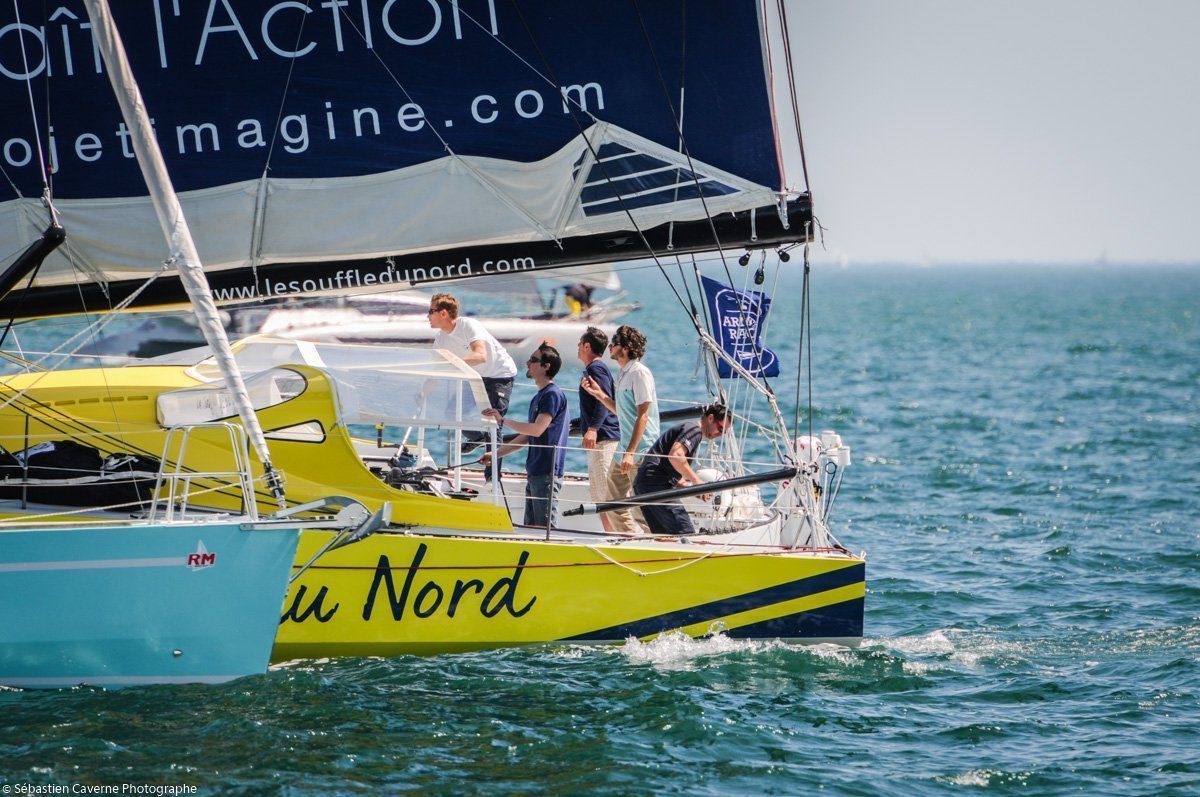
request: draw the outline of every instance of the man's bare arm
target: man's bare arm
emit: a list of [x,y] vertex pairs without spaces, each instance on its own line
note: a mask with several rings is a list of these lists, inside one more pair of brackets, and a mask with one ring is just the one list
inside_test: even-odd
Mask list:
[[476,340],[469,343],[471,351],[462,358],[465,363],[470,366],[481,365],[487,362],[488,359],[486,347],[482,340]]
[[631,433],[630,442],[626,453],[632,453],[636,451],[648,423],[648,418],[650,402],[644,402],[637,405],[637,416]]
[[537,437],[543,434],[553,419],[552,414],[543,412],[538,415],[533,422],[524,422],[512,420],[506,420],[505,425],[521,435],[525,435],[529,437]]

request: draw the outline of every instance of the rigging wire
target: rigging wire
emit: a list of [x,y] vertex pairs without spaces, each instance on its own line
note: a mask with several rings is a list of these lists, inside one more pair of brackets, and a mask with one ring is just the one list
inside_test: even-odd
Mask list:
[[[600,166],[606,181],[631,224],[665,280],[679,302],[686,310],[688,306],[663,265],[659,256],[649,242],[644,232],[635,220],[622,195],[615,187],[613,178],[608,172],[608,168],[602,165],[595,148],[575,114],[571,112],[571,118],[575,123],[594,161]],[[512,0],[513,6],[534,48],[551,79],[552,85],[558,85],[557,80],[547,58],[538,43],[516,0]],[[681,140],[681,144],[687,153],[686,142],[683,138],[683,134],[668,93],[667,100]],[[702,340],[709,337],[701,326],[697,315],[691,314],[689,319]],[[720,242],[715,229],[715,224],[707,208],[707,203],[703,202],[703,206],[719,250]],[[725,396],[724,388],[719,379],[715,380],[717,390],[709,393],[714,393],[724,400]],[[654,62],[660,83],[666,92],[665,80],[655,58]],[[720,260],[725,267],[726,273],[732,286],[732,278],[728,271],[723,249],[720,253]],[[773,397],[773,392],[765,379],[761,381],[764,389]],[[783,420],[776,407],[774,411],[778,421],[782,426]],[[709,356],[715,360],[717,353],[709,351]],[[648,35],[643,22],[642,28],[644,34]],[[689,165],[693,164],[689,152],[688,154]],[[745,320],[744,312],[739,305],[739,310]],[[757,355],[761,365],[761,351]],[[697,180],[693,167],[693,178]],[[653,58],[653,51],[651,47],[651,54]],[[703,200],[703,191],[700,196]]]
[[809,273],[807,253],[805,252],[801,291],[799,334],[794,407],[793,429],[799,429],[800,419],[801,381],[804,362],[805,328],[807,308],[807,297]]
[[810,269],[809,245],[805,244],[803,250],[803,276],[801,298],[800,337],[799,341],[793,429],[800,430],[800,407],[802,376],[805,366],[805,347],[807,343],[807,373],[808,395],[807,415],[808,433],[811,438],[813,426],[812,389],[811,318]]
[[[574,105],[587,115],[596,123],[601,121],[577,100],[567,94],[562,92],[556,80],[544,74],[506,43],[494,32],[483,25],[464,9],[460,8],[458,0],[442,0],[456,12],[470,21],[539,77],[562,95],[563,102],[569,105]],[[544,57],[542,62],[546,64]],[[528,26],[525,27],[528,33]]]
[[713,235],[715,244],[723,262],[725,261],[725,254],[703,191],[700,185],[698,176],[683,131],[680,118],[676,111],[650,38],[638,0],[631,0],[653,64],[677,133],[693,179],[699,195],[705,215]]
[[[24,42],[23,25],[20,15],[18,0],[14,0],[14,10],[25,75],[26,88],[30,105],[30,115],[34,130],[34,136],[37,146],[43,186],[42,201],[49,214],[51,226],[58,226],[57,214],[52,201],[52,180],[46,166],[36,108],[33,96],[32,75],[28,65],[28,57]],[[25,290],[21,292],[17,304],[0,337],[0,348],[4,344],[27,297],[45,260],[44,255],[30,273]],[[47,61],[45,88],[46,126],[48,131],[52,129],[50,125],[50,100],[49,67]],[[13,187],[19,197],[23,198],[22,193],[5,171],[5,176]],[[47,17],[46,1],[43,0],[43,17]]]
[[[653,65],[682,147],[693,182],[697,190],[705,216],[710,228],[728,282],[731,287],[734,283],[721,242],[692,158],[682,127],[680,118],[676,111],[660,65],[651,40],[638,0],[630,0],[635,12]],[[749,329],[749,317],[739,302],[739,316],[744,329]],[[761,349],[756,349],[755,354],[757,369],[761,374],[763,370]],[[767,391],[773,391],[767,378],[763,375],[760,380]]]
[[[16,411],[36,420],[41,425],[52,431],[75,439],[94,441],[93,446],[98,448],[101,443],[106,443],[115,451],[138,454],[154,459],[160,459],[161,452],[152,451],[134,443],[131,435],[123,434],[118,437],[74,415],[69,414],[41,400],[26,394],[47,371],[43,370],[29,385],[18,391],[0,381],[0,397],[8,390],[16,393],[1,406],[0,410],[12,405]],[[256,495],[264,500],[273,500],[273,495],[263,490],[256,490]],[[195,469],[176,462],[166,464],[178,464],[182,472],[195,473]],[[26,363],[30,367],[37,367],[46,357],[34,363]],[[221,492],[225,495],[237,497],[239,493]],[[57,352],[50,352],[46,356],[51,356]],[[264,479],[262,475],[255,480]],[[76,356],[72,353],[65,356]]]
[[[658,269],[685,311],[689,309],[689,305],[682,296],[662,264],[659,256],[649,242],[644,232],[635,220],[620,191],[616,189],[613,178],[608,171],[608,167],[602,165],[595,148],[571,107],[576,106],[595,122],[601,121],[572,97],[564,94],[564,102],[595,163],[600,166],[606,182],[616,198],[620,206]],[[541,78],[557,89],[559,83],[516,0],[511,1],[526,33],[546,72],[542,73],[527,60],[468,13],[459,9],[453,0],[446,0],[452,3],[457,11],[467,18],[520,61],[531,69]],[[679,134],[682,146],[686,153],[686,147],[674,108],[668,96],[668,103]],[[716,233],[715,225],[701,193],[705,213],[720,249],[719,238]],[[705,334],[694,312],[689,317],[699,334]],[[659,69],[659,78],[665,89],[665,82]],[[691,310],[696,309],[692,303]],[[723,261],[724,255],[722,250],[721,255]],[[689,153],[689,166],[691,161]]]
[[802,172],[805,183],[805,190],[811,194],[811,188],[800,120],[793,60],[791,50],[789,28],[787,18],[785,0],[777,0],[782,29],[781,33],[783,42],[789,88],[793,113],[793,117],[801,162]]
[[21,292],[16,305],[4,328],[3,333],[0,333],[0,348],[4,344],[25,301],[29,289],[31,289],[38,274],[44,262],[44,257],[43,260],[37,264],[31,272],[27,280],[26,289]]
[[[99,369],[108,406],[112,414],[113,422],[116,428],[116,432],[119,437],[124,437],[121,420],[115,403],[107,368]],[[75,285],[85,319],[89,319],[89,326],[91,317],[86,308],[86,301],[84,297],[78,270],[73,269],[72,274],[75,280]],[[108,307],[108,313],[114,313],[110,294],[104,293]],[[166,270],[169,264],[173,262],[173,258],[163,263],[155,278]],[[100,330],[96,329],[91,335],[93,346],[99,339]]]
[[[49,62],[47,60],[46,80],[44,81],[45,117],[48,140],[51,135],[52,127],[50,76]],[[52,149],[51,160],[46,176],[46,192],[45,201],[49,204],[54,194],[53,189],[54,176],[56,169],[54,154]],[[48,0],[43,0],[42,7],[42,19],[49,19]],[[56,218],[56,213],[52,203],[49,207],[52,220]]]
[[804,252],[805,282],[804,300],[806,305],[806,319],[807,327],[806,331],[807,343],[807,376],[808,398],[807,415],[809,436],[811,437],[813,432],[813,378],[812,333],[811,324],[812,320],[811,299],[811,290],[809,276],[810,268],[808,254],[808,246],[806,243]]
[[[648,252],[682,306],[686,309],[687,305],[668,274],[659,257],[650,243],[641,227],[636,222],[621,193],[615,187],[607,166],[603,165],[592,142],[573,111],[569,111],[570,115],[586,145],[596,165],[600,166],[605,179],[625,214]],[[552,69],[516,0],[510,0],[535,51],[549,74],[553,85],[559,85]],[[695,315],[689,317],[697,331],[703,334]]]
[[[28,363],[26,354],[20,342],[18,333],[14,330],[13,335],[13,340],[16,347],[19,358],[22,362]],[[11,360],[11,355],[9,355],[9,356]]]
[[[65,340],[44,356],[33,364],[37,366],[47,359],[57,354],[63,349],[73,344],[80,338],[90,333],[97,334],[119,315],[116,311],[121,310],[128,306],[166,270],[168,264],[164,264],[156,273],[150,277],[137,289],[115,306],[114,311],[93,322],[89,322],[88,326]],[[17,395],[0,405],[0,410],[4,409],[34,386],[41,376],[40,376],[20,391]],[[69,352],[66,356],[73,356],[85,343],[80,343],[73,351]]]
[[19,243],[16,249],[0,257],[0,262],[9,265],[16,260],[17,256],[24,252],[28,248],[28,244]]
[[[515,201],[486,177],[469,161],[456,153],[435,125],[425,118],[423,127],[433,133],[447,154],[463,167],[469,175],[513,212],[523,217],[534,228],[561,247],[561,241],[555,233],[547,228],[523,206]],[[371,47],[372,52],[380,65],[404,96],[408,103],[417,105],[411,94],[382,57],[377,50]],[[369,44],[365,35],[349,14],[343,17],[364,42]]]
[[[624,196],[616,187],[607,166],[602,164],[597,151],[571,106],[577,106],[594,121],[600,121],[572,98],[565,97],[567,109],[593,160],[600,168],[605,180],[625,215],[666,282],[685,311],[689,311],[689,318],[697,332],[703,338],[707,335],[701,326],[695,303],[689,289],[687,302],[666,270],[660,258],[626,204]],[[512,0],[513,7],[546,73],[540,72],[515,50],[466,12],[460,12],[506,50],[554,87],[560,85],[549,63],[517,1]],[[635,0],[634,4],[661,85],[667,96],[667,103],[680,139],[680,145],[686,155],[693,179],[699,188],[699,181],[683,132],[660,67],[649,40],[648,32]],[[717,231],[702,190],[698,189],[704,211],[715,241],[727,277],[731,285],[733,281]],[[722,383],[717,378],[715,392],[709,384],[709,392],[725,399]],[[696,273],[698,290],[700,289],[698,268],[693,254],[693,263]],[[763,378],[762,385],[769,393],[773,393],[768,382]],[[710,352],[705,360],[715,359],[716,355]],[[701,303],[708,323],[706,303]],[[739,305],[739,312],[746,318],[744,311]],[[757,355],[761,367],[761,351]],[[683,285],[687,288],[686,279],[682,279]]]
[[[157,455],[133,444],[126,435],[116,437],[81,419],[54,408],[49,404],[26,394],[50,371],[44,369],[22,389],[16,390],[6,385],[0,385],[0,393],[11,390],[13,395],[0,405],[0,411],[14,404],[17,411],[29,417],[35,417],[40,424],[51,430],[75,439],[98,438],[123,449],[153,457]],[[86,309],[82,314],[89,323],[81,330],[35,362],[27,362],[27,369],[38,367],[46,360],[77,339],[92,333],[92,340],[116,315],[115,308],[110,308],[110,313],[95,321]],[[163,264],[158,271],[143,283],[126,302],[130,302],[160,276],[169,267],[169,262]],[[119,434],[121,430],[107,377],[104,373],[105,389]],[[65,356],[71,358],[86,341]],[[36,416],[29,410],[32,406],[41,410]],[[77,271],[76,276],[76,288],[81,291]],[[58,421],[51,422],[56,416]]]
[[[687,27],[686,0],[682,0],[681,4],[680,23],[680,75],[679,79],[680,95],[680,115],[682,119],[684,111],[684,93],[686,85],[686,57]],[[685,275],[681,257],[676,253],[675,258],[680,281],[684,288],[692,314],[697,315],[696,305]],[[673,250],[674,219],[670,223],[667,249]],[[672,191],[673,201],[678,201],[680,188],[680,184],[676,183]],[[706,373],[706,388],[711,388],[708,371],[709,358],[704,358]],[[708,325],[708,313],[706,305],[703,309],[705,324]],[[682,151],[684,144],[682,134],[679,138],[679,150]],[[704,293],[698,291],[700,297]]]
[[[255,204],[255,212],[252,219],[250,260],[253,280],[258,283],[258,266],[262,237],[261,225],[264,223],[266,206],[269,196],[265,184],[270,170],[274,152],[281,129],[282,120],[287,99],[293,79],[298,57],[292,57],[280,97],[276,120],[264,162]],[[297,52],[308,16],[311,12],[310,0],[305,0],[304,9],[293,46],[293,52]]]
[[[281,131],[281,124],[288,95],[293,79],[298,57],[293,56],[290,61],[286,79],[280,98],[276,121],[273,130],[271,139],[266,156],[263,169],[263,177],[269,172],[274,150]],[[311,0],[305,0],[304,7],[305,13],[301,15],[300,21],[292,53],[298,52],[300,42],[307,19],[311,11]]]
[[8,173],[8,171],[3,168],[3,164],[0,162],[0,174],[3,174],[5,179],[12,188],[17,197],[17,198],[24,199],[24,195]]
[[[45,370],[21,391],[14,391],[13,397],[0,406],[0,410],[17,402],[16,409],[28,418],[35,417],[43,426],[72,438],[79,439],[96,437],[122,448],[133,448],[139,453],[154,457],[153,453],[134,446],[122,432],[107,372],[102,369],[101,374],[104,381],[104,389],[119,437],[114,436],[83,420],[53,408],[48,404],[35,398],[30,398],[25,395],[49,370]],[[89,323],[72,339],[92,333],[90,338],[95,341],[100,331],[115,314],[110,302],[109,315],[101,317],[104,324],[97,323],[86,309],[86,304],[83,299],[78,270],[72,270],[84,310],[81,314]],[[139,290],[143,290],[168,268],[169,262],[163,264],[157,273],[148,279]],[[27,370],[38,366],[66,344],[66,342],[36,362],[27,363]],[[46,413],[59,416],[68,427],[57,426],[48,420]],[[39,407],[43,413],[36,416],[28,410],[30,405]],[[78,348],[66,357],[73,357]],[[82,435],[80,429],[86,431]]]
[[[700,268],[700,263],[719,262],[719,258],[697,258],[696,253],[691,253],[691,261],[697,294],[703,296],[704,294]],[[706,324],[711,330],[712,324],[712,320],[709,314],[707,302],[702,302],[702,308]]]
[[31,115],[31,120],[33,124],[39,163],[42,178],[43,194],[47,199],[50,195],[50,188],[41,137],[40,127],[38,123],[36,106],[34,101],[32,83],[32,77],[28,63],[28,55],[25,45],[23,29],[25,26],[21,18],[18,0],[13,0],[13,4],[20,47],[25,75],[25,80]]

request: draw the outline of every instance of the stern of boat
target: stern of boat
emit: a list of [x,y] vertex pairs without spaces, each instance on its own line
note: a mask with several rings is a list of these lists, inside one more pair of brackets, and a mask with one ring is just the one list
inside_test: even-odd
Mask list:
[[[332,656],[380,656],[441,653],[553,642],[612,643],[679,630],[695,638],[721,632],[733,637],[856,644],[862,637],[865,584],[865,560],[838,550],[731,549],[728,545],[649,540],[579,542],[558,540],[473,538],[427,534],[381,533],[353,546],[330,553],[297,580],[289,592],[273,656],[275,660]],[[305,531],[299,561],[328,541],[328,531]]]
[[82,684],[110,687],[164,683],[215,683],[265,671],[277,627],[279,610],[296,552],[299,531],[295,527],[229,522],[84,527],[63,525],[0,529],[0,611],[4,630],[0,637],[0,684],[22,687],[61,687]]

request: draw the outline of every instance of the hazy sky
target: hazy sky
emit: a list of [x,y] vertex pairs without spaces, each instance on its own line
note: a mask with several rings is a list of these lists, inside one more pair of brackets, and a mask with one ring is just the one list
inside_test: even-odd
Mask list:
[[990,261],[1200,261],[1200,0],[995,0],[788,0],[806,149],[818,217],[828,229],[829,256],[854,263],[882,261],[949,262]]

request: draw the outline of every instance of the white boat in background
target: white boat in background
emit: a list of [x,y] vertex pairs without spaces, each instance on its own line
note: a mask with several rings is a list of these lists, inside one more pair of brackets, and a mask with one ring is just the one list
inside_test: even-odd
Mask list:
[[[416,291],[404,291],[356,296],[307,306],[286,305],[237,311],[234,316],[242,331],[313,342],[415,346],[432,346],[435,332],[429,325],[427,311],[431,293]],[[518,317],[467,314],[481,322],[515,360],[520,362],[541,343],[546,342],[568,353],[589,326],[599,327],[611,338],[618,325],[616,321],[639,306],[626,300],[625,294],[617,293],[577,313],[557,312],[553,309],[554,295],[549,300],[550,307],[538,312],[528,312]],[[531,286],[531,290],[541,298],[541,293]],[[464,285],[466,291],[478,290]]]
[[[447,286],[446,291],[466,294],[467,314],[481,322],[515,360],[520,362],[543,341],[569,352],[589,326],[597,326],[611,337],[622,317],[640,308],[621,289],[619,278],[610,266],[577,269],[583,274],[515,275],[504,279],[498,287],[473,280]],[[222,310],[223,320],[230,334],[240,336],[258,334],[315,342],[425,347],[433,345],[434,333],[428,322],[429,291],[396,291],[316,300],[279,301]],[[116,365],[128,358],[154,357],[202,345],[204,340],[191,314],[154,315],[140,319],[113,336],[100,338],[79,350],[82,355],[101,355],[105,364]],[[574,313],[558,300],[567,283],[612,293]],[[472,295],[502,296],[516,310],[510,315],[471,312]]]
[[[280,309],[270,312],[260,331],[276,337],[315,342],[415,346],[432,346],[435,332],[429,326],[424,311],[418,316],[405,313],[393,316],[368,314],[352,308],[319,308]],[[616,328],[616,324],[562,319],[538,320],[511,318],[477,317],[516,361],[522,361],[544,341],[568,352],[589,326],[597,326],[611,337]]]

